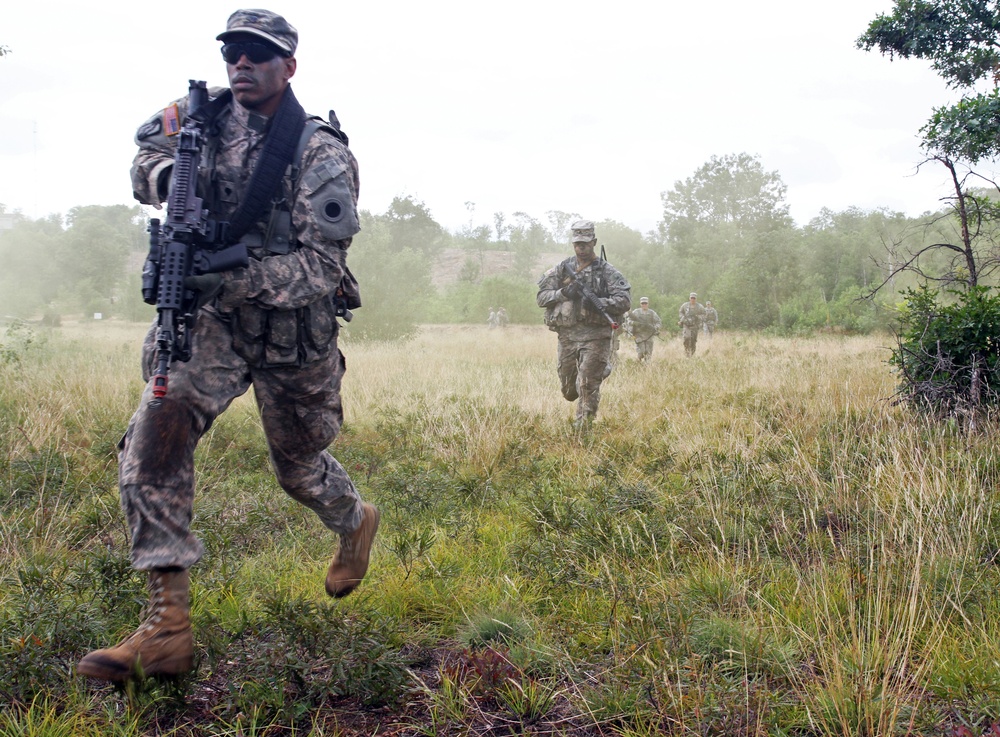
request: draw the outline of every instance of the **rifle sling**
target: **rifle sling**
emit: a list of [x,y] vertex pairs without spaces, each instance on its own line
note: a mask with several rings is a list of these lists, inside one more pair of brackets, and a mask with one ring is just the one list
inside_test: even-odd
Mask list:
[[[285,91],[278,109],[273,119],[260,156],[252,174],[246,191],[230,221],[226,236],[226,244],[237,243],[267,211],[287,169],[294,161],[297,145],[305,125],[306,114],[289,86]],[[232,90],[226,90],[218,97],[203,106],[193,115],[204,121],[211,120],[232,101]]]

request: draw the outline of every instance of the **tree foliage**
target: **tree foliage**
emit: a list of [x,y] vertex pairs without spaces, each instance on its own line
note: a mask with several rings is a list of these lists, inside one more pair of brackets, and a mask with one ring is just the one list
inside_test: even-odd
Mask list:
[[673,189],[660,194],[664,210],[659,230],[664,239],[683,247],[685,240],[700,227],[729,228],[732,235],[738,238],[763,228],[789,225],[788,205],[784,201],[786,187],[776,171],[765,171],[759,157],[744,153],[713,157],[686,180],[675,182]]
[[896,0],[892,13],[878,15],[858,41],[858,47],[867,50],[875,48],[888,57],[913,58],[931,61],[934,70],[953,87],[970,87],[979,81],[993,77],[1000,65],[1000,22],[997,2],[986,0]]
[[[378,216],[366,211],[360,212],[362,230],[354,239],[349,253],[348,264],[360,283],[362,305],[346,328],[352,339],[375,340],[407,339],[417,332],[422,306],[427,300],[432,290],[430,279],[430,257],[415,246],[421,238],[436,231],[424,218],[430,214],[418,207],[410,221],[416,234],[409,234],[402,225],[395,205],[407,201],[396,198],[387,213]],[[440,228],[436,222],[429,220],[432,225]]]
[[379,219],[386,227],[389,240],[387,246],[394,251],[408,249],[428,254],[436,252],[442,247],[446,234],[445,230],[435,221],[426,205],[410,196],[402,197],[396,196],[392,201],[387,211]]
[[113,314],[123,294],[130,251],[142,246],[145,240],[144,222],[137,207],[117,206],[91,206],[75,208],[66,216],[66,225],[58,214],[35,221],[21,217],[16,218],[14,227],[0,235],[0,260],[5,266],[0,272],[0,310],[7,315],[30,318],[40,312],[71,313],[89,316],[96,312]]
[[953,88],[971,90],[978,82],[987,81],[995,86],[992,92],[967,95],[955,105],[938,108],[922,130],[924,146],[932,153],[975,164],[998,154],[997,133],[1000,129],[1000,104],[996,89],[1000,74],[1000,5],[996,0],[896,0],[891,13],[877,16],[857,42],[858,47],[867,50],[877,49],[890,58],[911,58],[929,61],[933,69]]

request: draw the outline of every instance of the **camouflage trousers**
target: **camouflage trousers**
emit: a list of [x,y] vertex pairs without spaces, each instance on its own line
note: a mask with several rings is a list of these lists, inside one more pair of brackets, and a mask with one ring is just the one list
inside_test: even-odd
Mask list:
[[610,337],[591,340],[572,340],[560,334],[558,345],[558,365],[557,369],[563,396],[570,401],[579,400],[576,412],[577,420],[596,416],[600,399],[600,386],[608,372],[611,350]]
[[636,347],[638,359],[641,361],[646,361],[652,357],[654,338],[652,337],[646,340],[636,340]]
[[698,328],[683,327],[683,340],[686,357],[691,357],[695,354],[698,336]]
[[325,449],[338,434],[343,418],[339,389],[346,365],[335,340],[327,357],[301,367],[253,368],[232,349],[232,337],[228,323],[212,310],[201,310],[192,338],[193,355],[190,361],[171,363],[167,396],[159,407],[149,407],[152,394],[149,378],[155,367],[155,324],[143,344],[143,376],[148,383],[119,448],[119,482],[121,499],[131,533],[131,561],[140,570],[165,567],[189,568],[202,557],[204,546],[191,532],[194,497],[194,451],[199,440],[230,403],[253,386],[273,469],[284,492],[316,513],[325,526],[339,534],[352,532],[360,525],[362,512],[359,494],[343,467]]

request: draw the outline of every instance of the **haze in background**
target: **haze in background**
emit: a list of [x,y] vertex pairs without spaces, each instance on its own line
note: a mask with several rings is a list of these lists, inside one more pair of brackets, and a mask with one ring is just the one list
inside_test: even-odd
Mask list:
[[[523,211],[542,218],[547,210],[577,212],[647,231],[663,216],[659,195],[714,155],[744,152],[760,155],[764,168],[780,172],[795,221],[805,223],[823,208],[884,207],[914,215],[937,208],[948,182],[933,166],[912,177],[922,158],[916,134],[935,106],[957,99],[922,62],[895,62],[855,49],[854,41],[890,1],[846,0],[836,6],[787,0],[657,6],[632,0],[610,4],[514,0],[485,9],[454,1],[330,3],[286,0],[267,6],[287,17],[301,32],[295,92],[308,112],[337,110],[362,168],[361,208],[383,212],[396,194],[423,200],[438,221],[449,228],[491,223],[493,213]],[[0,204],[34,218],[80,205],[133,204],[128,177],[135,127],[171,100],[184,94],[191,77],[224,86],[225,70],[215,38],[236,6],[190,1],[137,5],[114,0],[95,10],[68,2],[19,3],[5,9],[0,40],[12,53],[0,60]]]

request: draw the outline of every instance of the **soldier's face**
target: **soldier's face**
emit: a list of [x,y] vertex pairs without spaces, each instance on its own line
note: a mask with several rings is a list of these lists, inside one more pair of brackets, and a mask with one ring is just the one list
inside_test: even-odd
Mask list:
[[575,253],[578,260],[584,263],[587,263],[594,260],[595,256],[595,249],[596,241],[592,241],[590,242],[576,242],[573,244]]
[[268,61],[253,64],[244,53],[236,63],[231,64],[227,63],[227,70],[232,91],[237,101],[246,108],[263,115],[273,115],[276,111],[283,92],[296,69],[296,61],[294,57],[289,58],[277,56]]

